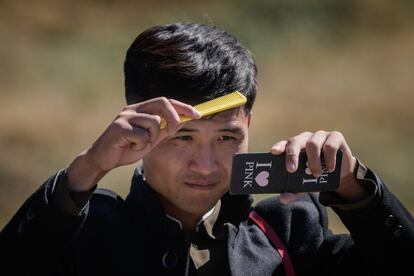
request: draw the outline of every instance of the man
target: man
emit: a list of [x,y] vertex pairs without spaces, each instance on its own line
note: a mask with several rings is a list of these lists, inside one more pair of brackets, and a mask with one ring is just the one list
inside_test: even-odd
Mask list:
[[[278,142],[271,147],[271,152],[276,155],[286,152],[286,168],[291,173],[297,169],[299,151],[306,150],[311,171],[316,177],[321,174],[321,155],[324,155],[326,166],[329,171],[334,171],[336,151],[343,150],[340,187],[334,192],[315,194],[291,195],[268,199],[254,207],[250,196],[233,196],[228,194],[232,157],[236,152],[247,152],[248,134],[256,91],[256,66],[249,52],[230,34],[208,25],[179,23],[170,25],[153,27],[139,35],[127,52],[125,64],[125,90],[128,104],[94,143],[75,158],[69,166],[51,177],[28,199],[0,234],[1,268],[13,274],[91,275],[283,275],[287,272],[281,256],[264,232],[247,217],[253,209],[262,216],[279,236],[289,255],[296,275],[319,275],[380,274],[385,271],[407,271],[412,259],[414,219],[375,174],[357,161],[340,132],[305,132],[286,140]],[[131,191],[125,201],[111,191],[95,188],[100,179],[113,168],[143,160],[143,165],[137,169],[132,180]],[[201,118],[192,105],[235,91],[240,91],[249,99],[244,106]],[[352,235],[334,235],[327,229],[327,214],[322,204],[332,206]],[[179,124],[179,114],[195,119],[183,124]],[[167,128],[160,129],[161,119],[167,121]]]

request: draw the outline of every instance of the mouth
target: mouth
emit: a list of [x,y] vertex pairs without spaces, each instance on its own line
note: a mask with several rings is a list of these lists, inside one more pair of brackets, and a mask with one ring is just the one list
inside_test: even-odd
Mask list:
[[201,190],[206,191],[214,189],[217,185],[218,184],[217,182],[199,181],[191,181],[187,182],[184,182],[185,185],[193,189],[197,190]]

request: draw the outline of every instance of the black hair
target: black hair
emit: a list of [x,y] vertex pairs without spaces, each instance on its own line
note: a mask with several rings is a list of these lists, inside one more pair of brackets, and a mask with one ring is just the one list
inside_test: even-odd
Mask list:
[[152,27],[141,33],[133,42],[127,52],[124,65],[125,81],[125,92],[127,103],[131,104],[162,96],[171,98],[191,104],[197,104],[238,90],[248,98],[245,107],[246,114],[250,111],[255,100],[257,83],[256,81],[257,71],[256,65],[249,51],[232,35],[212,25],[191,23],[178,23],[168,25]]

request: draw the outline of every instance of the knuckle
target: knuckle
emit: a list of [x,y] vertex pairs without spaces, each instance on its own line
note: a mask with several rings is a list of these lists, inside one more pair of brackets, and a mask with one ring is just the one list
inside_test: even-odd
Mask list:
[[113,122],[109,128],[110,131],[120,130],[122,132],[124,130],[129,130],[131,128],[129,124],[123,120],[117,120]]
[[167,99],[167,100],[169,104],[174,105],[172,104],[181,105],[185,106],[186,105],[174,99],[170,98]]
[[297,157],[297,153],[295,152],[293,148],[289,147],[287,147],[285,151],[286,157],[287,158],[290,160],[295,159]]
[[166,105],[170,104],[169,100],[165,97],[159,97],[159,99],[162,103]]
[[342,133],[336,130],[334,131],[333,132],[332,130],[331,135],[337,136],[343,139],[344,137]]
[[286,151],[286,157],[287,157],[289,161],[294,160],[296,158],[296,154],[292,153],[293,152]]
[[288,146],[285,150],[286,157],[288,158],[292,158],[296,156],[296,154],[293,148],[289,147]]
[[141,114],[134,110],[129,108],[125,108],[118,114],[117,118],[128,118],[136,116],[137,114]]
[[125,122],[126,121],[125,116],[124,116],[121,114],[119,114],[113,121],[111,124],[112,125],[119,125]]
[[129,109],[126,107],[124,107],[120,112],[118,115],[118,118],[120,116],[124,116],[129,113]]
[[287,145],[290,146],[296,143],[297,141],[297,137],[291,137],[287,139]]

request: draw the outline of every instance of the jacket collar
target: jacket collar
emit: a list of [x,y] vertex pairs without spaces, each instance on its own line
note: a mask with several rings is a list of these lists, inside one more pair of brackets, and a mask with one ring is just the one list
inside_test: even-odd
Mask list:
[[[142,224],[143,218],[142,213],[136,210],[143,210],[146,221],[155,228],[150,231],[157,231],[161,230],[163,235],[171,238],[175,238],[182,233],[182,227],[180,222],[176,219],[166,214],[163,209],[162,205],[156,193],[148,184],[145,180],[142,173],[142,170],[139,166],[135,171],[132,180],[130,192],[125,200],[127,207],[132,208],[131,213],[137,223]],[[208,235],[212,238],[224,239],[224,225],[227,223],[237,225],[242,221],[247,220],[251,207],[253,201],[253,197],[249,195],[231,195],[227,192],[217,203],[213,209],[203,217],[198,226],[203,225]]]

